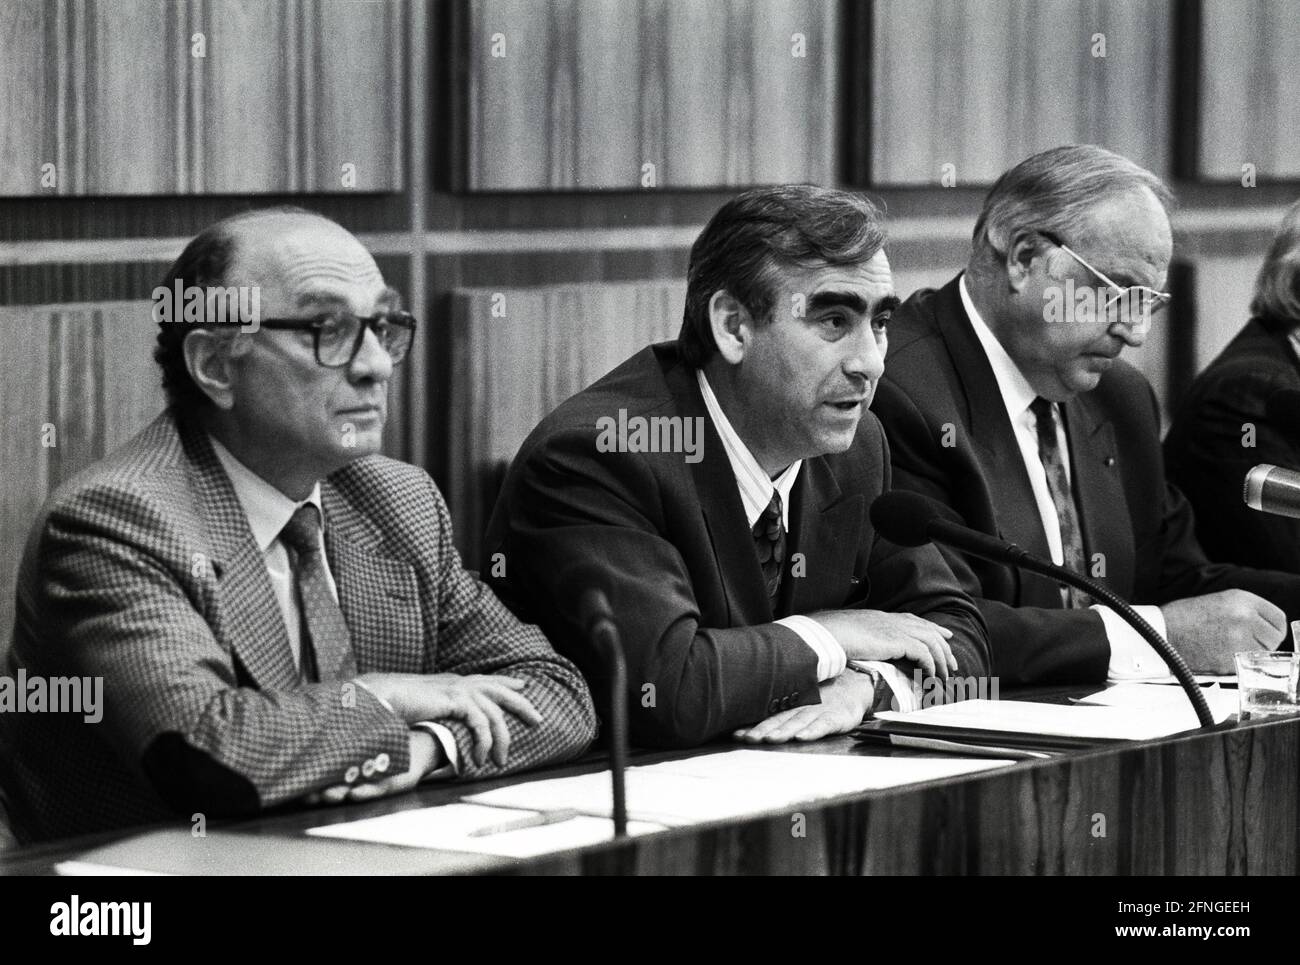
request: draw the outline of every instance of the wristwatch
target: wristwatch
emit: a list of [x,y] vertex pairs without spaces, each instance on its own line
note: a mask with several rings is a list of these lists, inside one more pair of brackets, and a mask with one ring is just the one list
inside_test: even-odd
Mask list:
[[846,664],[847,668],[855,672],[869,676],[874,681],[874,691],[871,707],[864,716],[864,720],[870,719],[876,712],[893,708],[894,700],[894,693],[884,676],[876,669],[859,665],[851,660]]

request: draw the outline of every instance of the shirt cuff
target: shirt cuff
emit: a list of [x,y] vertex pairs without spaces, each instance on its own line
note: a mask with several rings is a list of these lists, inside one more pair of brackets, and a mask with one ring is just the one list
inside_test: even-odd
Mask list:
[[847,662],[847,656],[842,646],[835,638],[831,632],[815,620],[803,615],[792,615],[773,622],[794,631],[816,653],[818,661],[817,672],[819,683],[838,677],[845,669]]
[[913,684],[899,668],[890,663],[879,661],[866,661],[857,660],[853,661],[855,667],[876,672],[886,683],[894,695],[894,705],[891,709],[906,713],[920,708],[920,695],[913,689]]
[[453,734],[443,725],[433,721],[421,721],[411,724],[413,728],[422,730],[430,734],[441,745],[447,763],[441,767],[431,770],[424,775],[420,780],[439,779],[448,779],[458,776],[460,772],[458,750]]
[[[1170,672],[1164,660],[1148,642],[1110,607],[1095,604],[1092,608],[1098,613],[1102,620],[1111,651],[1107,678],[1112,681],[1130,681],[1166,677]],[[1152,605],[1143,605],[1132,608],[1163,638],[1167,639],[1167,627],[1159,607]]]

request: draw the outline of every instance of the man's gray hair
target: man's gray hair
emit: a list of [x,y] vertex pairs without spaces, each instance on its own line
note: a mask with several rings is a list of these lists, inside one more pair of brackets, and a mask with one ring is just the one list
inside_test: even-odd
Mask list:
[[1287,209],[1256,279],[1254,293],[1250,308],[1253,315],[1270,327],[1290,329],[1300,324],[1300,200]]
[[1067,238],[1076,235],[1099,202],[1144,188],[1150,189],[1168,213],[1173,205],[1173,196],[1159,177],[1125,157],[1094,145],[1069,145],[1055,148],[1033,155],[1003,174],[988,193],[973,232],[973,243],[976,249],[987,248],[1004,255],[1018,229],[1036,229]]

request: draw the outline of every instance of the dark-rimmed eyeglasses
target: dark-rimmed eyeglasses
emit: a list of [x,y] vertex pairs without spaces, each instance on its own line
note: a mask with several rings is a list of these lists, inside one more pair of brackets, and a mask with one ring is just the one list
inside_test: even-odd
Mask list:
[[335,368],[349,366],[359,353],[367,330],[373,331],[394,365],[400,364],[408,354],[415,332],[416,320],[408,311],[390,311],[363,318],[346,312],[333,312],[309,318],[295,319],[278,318],[262,319],[259,324],[263,329],[312,331],[316,361],[322,367]]
[[1132,326],[1142,327],[1150,323],[1151,319],[1168,305],[1172,299],[1172,295],[1143,285],[1121,286],[1089,263],[1052,233],[1037,229],[1038,234],[1057,247],[1061,249],[1113,290],[1105,305],[1106,317],[1112,321],[1121,320]]

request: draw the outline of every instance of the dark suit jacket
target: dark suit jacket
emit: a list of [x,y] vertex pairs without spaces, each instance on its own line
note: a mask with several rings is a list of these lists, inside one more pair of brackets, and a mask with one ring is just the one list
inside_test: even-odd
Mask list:
[[[892,316],[885,374],[873,405],[889,436],[896,486],[920,492],[950,506],[973,528],[1006,539],[1045,559],[1050,553],[1021,454],[991,367],[962,305],[956,278],[942,289],[917,291]],[[1131,604],[1158,604],[1233,587],[1255,591],[1292,614],[1300,613],[1300,579],[1282,573],[1211,564],[1195,539],[1193,512],[1179,491],[1166,483],[1160,449],[1158,408],[1150,385],[1134,368],[1118,360],[1094,390],[1063,405],[1073,482],[1090,572]],[[1057,582],[944,550],[953,569],[980,606],[989,627],[994,672],[1004,684],[1095,681],[1105,679],[1110,651],[1100,617],[1092,610],[1063,610]]]
[[[889,484],[888,452],[878,422],[867,413],[848,452],[805,460],[791,497],[789,560],[804,575],[787,575],[775,614],[770,604],[732,469],[701,397],[694,369],[681,362],[674,342],[647,347],[549,415],[528,437],[511,468],[489,527],[483,572],[498,574],[493,586],[522,619],[537,622],[586,674],[601,709],[609,677],[602,660],[590,651],[560,590],[562,571],[579,559],[598,563],[627,652],[631,738],[644,746],[691,746],[790,707],[820,702],[815,655],[796,633],[771,621],[780,616],[855,606],[920,613],[953,630],[952,644],[963,674],[982,675],[987,665],[986,632],[977,612],[934,549],[902,550],[877,538],[868,516],[869,505]],[[597,452],[597,419],[620,415],[698,419],[703,427],[703,459],[691,465],[681,453]]]
[[[1164,447],[1166,468],[1170,480],[1184,492],[1196,512],[1198,537],[1207,554],[1215,559],[1300,573],[1300,520],[1262,513],[1247,507],[1243,500],[1243,478],[1253,466],[1268,462],[1284,468],[1300,469],[1300,436],[1268,420],[1265,407],[1272,393],[1281,389],[1300,390],[1300,364],[1283,329],[1272,330],[1253,318],[1195,381],[1174,419]],[[1248,438],[1245,426],[1253,426],[1253,441]]]
[[[80,714],[0,713],[0,760],[19,832],[26,838],[50,838],[202,812],[208,816],[250,813],[341,782],[372,779],[367,764],[388,755],[387,774],[375,771],[374,780],[402,772],[409,764],[409,727],[364,688],[345,681],[301,685],[263,558],[237,497],[204,432],[182,428],[164,414],[115,454],[63,486],[50,498],[33,529],[19,574],[15,631],[7,674],[103,677],[103,721],[86,724]],[[584,683],[570,663],[556,655],[537,628],[521,624],[458,561],[443,500],[428,475],[414,467],[378,456],[359,459],[322,482],[326,549],[359,672],[508,673],[526,680],[525,694],[546,720],[534,729],[511,720],[510,770],[579,755],[594,736],[594,715]],[[473,764],[470,732],[458,721],[443,721],[457,739],[463,775],[477,777],[497,772]]]

